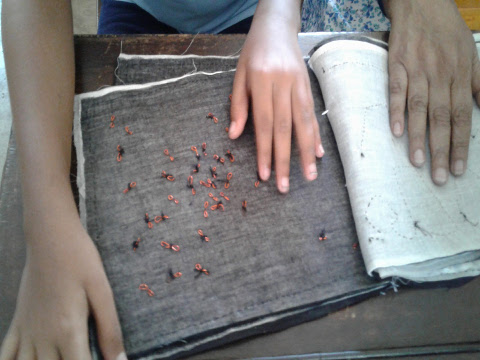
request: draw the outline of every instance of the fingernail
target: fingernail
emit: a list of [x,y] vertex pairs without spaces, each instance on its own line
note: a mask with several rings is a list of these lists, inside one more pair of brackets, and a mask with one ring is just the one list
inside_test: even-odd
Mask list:
[[229,131],[229,135],[232,134],[236,133],[235,132],[236,127],[236,123],[235,122],[231,122],[230,124]]
[[282,177],[280,181],[280,187],[282,192],[287,192],[289,188],[289,181],[288,177]]
[[317,172],[317,168],[315,163],[313,163],[308,166],[308,172],[307,179],[311,180],[315,180],[318,174]]
[[394,135],[398,137],[402,135],[401,130],[401,126],[399,122],[395,122],[394,127]]
[[323,144],[320,144],[317,149],[317,153],[316,156],[320,158],[323,157],[323,156],[325,153],[324,149],[322,145]]
[[464,161],[462,160],[456,160],[454,164],[454,175],[462,175],[464,172]]
[[268,166],[264,166],[261,171],[261,176],[262,180],[266,181],[266,179],[267,181],[270,175],[270,171],[271,171],[269,167]]
[[442,168],[439,168],[435,170],[434,175],[434,179],[436,183],[442,185],[446,183],[447,181],[447,176],[448,174],[446,169]]
[[415,151],[414,156],[414,160],[415,164],[419,166],[423,165],[425,158],[423,150],[419,149]]
[[125,353],[123,352],[117,356],[116,359],[117,360],[128,360]]

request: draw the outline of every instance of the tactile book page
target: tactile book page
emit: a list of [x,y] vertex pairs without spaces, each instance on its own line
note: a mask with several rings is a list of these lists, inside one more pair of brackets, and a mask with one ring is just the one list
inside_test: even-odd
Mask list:
[[450,176],[446,185],[441,187],[435,185],[431,179],[429,154],[425,165],[421,168],[412,167],[408,155],[408,137],[406,131],[401,138],[396,138],[391,132],[389,124],[388,94],[388,55],[386,44],[377,42],[339,39],[321,44],[312,55],[309,63],[319,80],[329,119],[333,129],[343,165],[356,228],[368,273],[377,273],[382,277],[398,276],[416,281],[434,281],[479,275],[480,270],[480,111],[475,104],[470,142],[468,166],[465,175],[458,177]]
[[316,112],[322,129],[325,157],[317,162],[319,177],[311,183],[304,181],[297,148],[293,149],[289,195],[278,194],[274,181],[257,182],[254,131],[250,120],[242,137],[234,141],[228,138],[230,103],[229,97],[235,72],[207,73],[199,72],[181,77],[143,85],[117,86],[77,96],[75,102],[75,144],[77,151],[81,219],[99,251],[114,294],[129,359],[177,358],[267,331],[277,331],[304,321],[311,320],[375,294],[388,286],[388,281],[378,282],[368,276],[359,250],[342,167],[332,131],[324,116],[318,84],[312,81]]

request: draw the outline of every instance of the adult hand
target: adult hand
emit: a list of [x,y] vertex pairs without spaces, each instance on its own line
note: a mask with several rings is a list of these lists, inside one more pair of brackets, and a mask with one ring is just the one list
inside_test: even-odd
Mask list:
[[98,253],[91,240],[80,225],[69,228],[62,226],[63,234],[56,230],[33,234],[37,239],[28,238],[27,259],[20,286],[15,314],[9,330],[4,340],[0,354],[0,360],[24,359],[91,359],[88,336],[88,317],[90,310],[95,317],[101,350],[105,359],[126,359],[123,347],[121,331],[116,312],[111,289],[107,279]]
[[316,157],[322,157],[324,153],[321,141],[318,123],[315,114],[308,73],[297,40],[300,23],[300,0],[287,1],[265,0],[258,4],[251,28],[240,56],[234,81],[231,108],[231,121],[229,133],[230,138],[234,139],[242,134],[248,116],[249,100],[251,100],[257,147],[257,162],[260,178],[265,181],[271,175],[272,157],[272,148],[275,156],[275,166],[277,189],[283,193],[288,192],[292,129],[293,123],[300,152],[304,175],[307,180],[314,180],[317,176]]
[[402,136],[404,129],[404,115],[406,106],[408,110],[408,130],[410,159],[413,165],[420,167],[425,163],[425,139],[428,119],[429,142],[431,157],[431,171],[433,180],[438,186],[447,183],[449,170],[456,176],[462,175],[466,170],[472,118],[472,92],[480,105],[480,64],[472,35],[459,13],[453,0],[438,0],[434,2],[427,0],[384,0],[385,7],[392,23],[389,45],[390,111],[390,123],[392,131],[396,136]]

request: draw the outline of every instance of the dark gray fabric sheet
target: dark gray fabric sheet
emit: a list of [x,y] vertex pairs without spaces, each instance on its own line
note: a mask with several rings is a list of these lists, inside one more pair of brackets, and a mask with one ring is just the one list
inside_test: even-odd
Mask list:
[[[387,282],[377,283],[366,275],[360,251],[352,249],[356,236],[341,164],[332,131],[326,118],[321,116],[323,109],[318,85],[312,77],[312,85],[326,156],[318,161],[319,177],[312,184],[304,181],[298,163],[298,151],[293,149],[290,192],[286,197],[277,193],[273,181],[254,187],[256,176],[255,146],[252,126],[250,120],[244,134],[236,141],[229,140],[224,129],[229,123],[229,100],[234,72],[209,76],[198,74],[171,83],[140,90],[120,91],[81,101],[81,123],[85,164],[87,227],[100,252],[114,292],[129,358],[148,359],[183,356],[261,332],[277,330],[312,319],[376,293],[387,286]],[[228,190],[217,180],[217,191],[200,186],[198,182],[210,177],[209,167],[217,165],[219,179],[223,179],[230,170],[234,175]],[[193,144],[199,148],[206,141],[208,157],[201,156],[199,174],[194,175],[196,196],[186,187],[187,179],[197,161],[190,148]],[[208,210],[208,220],[203,217],[204,201],[212,205],[208,192],[216,194],[223,190],[231,199],[225,203],[225,212]],[[143,219],[146,211],[153,217],[163,212],[171,218],[149,229]],[[211,157],[215,153],[223,157],[228,148],[235,156],[235,163],[217,164]],[[161,240],[180,245],[180,252],[169,251],[160,245]],[[195,263],[203,265],[211,274],[196,277]],[[169,268],[184,273],[180,278],[167,282]],[[144,282],[156,293],[153,298],[137,288]],[[126,150],[121,163],[115,160],[119,143]],[[161,177],[162,169],[174,175],[176,180],[170,183]],[[136,181],[137,187],[125,195],[122,191],[130,181]],[[202,241],[197,233],[200,228],[211,238],[208,243]],[[218,125],[204,116],[211,111],[220,119]],[[317,237],[324,228],[329,239],[320,242]],[[139,236],[142,240],[136,252],[132,251],[132,244]],[[166,147],[175,158],[173,163],[162,153]],[[180,200],[179,206],[166,199],[169,194]],[[116,116],[114,129],[109,128],[111,114]],[[242,212],[242,200],[247,200],[247,213]],[[134,135],[127,135],[123,126],[129,126]]]

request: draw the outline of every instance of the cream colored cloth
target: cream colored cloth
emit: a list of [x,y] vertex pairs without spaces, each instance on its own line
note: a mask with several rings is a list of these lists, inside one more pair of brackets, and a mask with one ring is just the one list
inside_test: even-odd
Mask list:
[[324,44],[313,53],[309,62],[320,83],[328,114],[341,156],[360,245],[368,273],[378,273],[381,277],[398,276],[416,281],[437,281],[480,274],[480,109],[474,104],[472,132],[470,143],[468,166],[465,174],[460,177],[450,176],[446,185],[441,187],[434,185],[431,179],[429,153],[425,164],[421,169],[411,166],[408,155],[408,137],[406,133],[400,138],[393,137],[389,125],[388,94],[388,52],[383,47],[368,42],[352,40],[338,40]]

